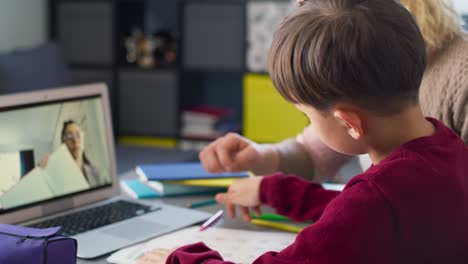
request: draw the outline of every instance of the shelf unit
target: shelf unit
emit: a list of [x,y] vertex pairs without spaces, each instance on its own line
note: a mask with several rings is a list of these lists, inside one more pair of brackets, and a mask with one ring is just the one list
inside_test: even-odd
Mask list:
[[[117,136],[136,136],[148,138],[180,139],[180,110],[200,105],[228,107],[235,111],[231,121],[244,125],[243,131],[248,136],[254,134],[256,140],[263,142],[280,140],[287,136],[293,136],[300,131],[281,133],[276,132],[287,126],[291,128],[299,128],[306,125],[302,117],[286,119],[274,125],[272,120],[263,121],[263,127],[257,116],[266,109],[274,109],[281,112],[283,108],[291,112],[290,106],[279,97],[259,103],[245,103],[256,101],[249,97],[271,96],[277,92],[271,87],[267,90],[246,85],[250,79],[258,77],[268,84],[265,65],[268,46],[275,23],[279,23],[290,1],[285,0],[74,0],[49,0],[50,16],[50,37],[62,44],[72,78],[75,84],[99,81],[108,83],[112,102],[114,124]],[[163,29],[174,32],[178,39],[178,62],[168,67],[145,70],[126,63],[123,40],[135,25],[149,32],[153,31],[160,24],[164,24]],[[252,123],[252,115],[258,122],[259,132],[245,126]],[[265,35],[261,33],[266,24],[271,32]],[[258,45],[256,35],[265,43]],[[260,132],[267,133],[263,138]]]
[[[153,19],[163,11],[169,9],[176,13],[176,2],[161,0],[49,0],[50,20],[50,38],[59,42],[64,50],[65,57],[73,83],[78,84],[93,82],[105,82],[109,87],[114,125],[116,136],[120,137],[129,135],[166,137],[173,138],[178,136],[179,124],[178,120],[179,112],[179,103],[178,84],[179,76],[177,64],[148,70],[140,68],[132,64],[127,63],[125,59],[126,53],[123,41],[134,27],[150,32],[152,28],[156,28],[158,23]],[[176,16],[169,16],[169,26],[163,25],[161,30],[177,31]],[[165,7],[155,11],[160,6]]]

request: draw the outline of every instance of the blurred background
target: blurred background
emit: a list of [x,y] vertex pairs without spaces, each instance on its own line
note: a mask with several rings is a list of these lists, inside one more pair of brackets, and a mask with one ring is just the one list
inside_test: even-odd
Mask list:
[[[277,95],[266,72],[268,50],[274,30],[288,11],[294,7],[294,1],[283,0],[57,0],[0,0],[0,94],[95,82],[104,82],[108,85],[111,101],[116,140],[121,143],[151,145],[163,147],[179,147],[183,149],[198,149],[216,137],[230,131],[238,132],[258,142],[272,142],[296,135],[307,125],[307,118]],[[453,0],[455,8],[468,22],[468,0]]]

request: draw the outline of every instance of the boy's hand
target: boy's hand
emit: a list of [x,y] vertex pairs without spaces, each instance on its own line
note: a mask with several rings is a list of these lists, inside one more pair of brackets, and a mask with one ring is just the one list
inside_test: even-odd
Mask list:
[[159,249],[154,249],[145,253],[145,254],[137,259],[136,264],[164,264],[166,261],[167,257],[171,254],[174,249],[172,250],[157,248]]
[[261,205],[260,198],[260,184],[263,178],[264,177],[258,176],[250,178],[238,180],[234,181],[231,185],[226,193],[221,193],[216,195],[217,202],[225,205],[229,217],[232,218],[236,215],[236,206],[239,206],[240,211],[242,215],[242,219],[247,222],[251,220],[249,208],[258,216],[262,215],[259,206]]

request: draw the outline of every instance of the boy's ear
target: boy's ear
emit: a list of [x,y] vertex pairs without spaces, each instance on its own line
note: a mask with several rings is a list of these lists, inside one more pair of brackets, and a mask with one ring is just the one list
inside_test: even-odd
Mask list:
[[364,135],[362,123],[362,119],[361,118],[356,112],[343,110],[341,109],[336,109],[333,113],[334,118],[338,120],[347,130],[348,134],[353,138],[357,140],[361,138]]

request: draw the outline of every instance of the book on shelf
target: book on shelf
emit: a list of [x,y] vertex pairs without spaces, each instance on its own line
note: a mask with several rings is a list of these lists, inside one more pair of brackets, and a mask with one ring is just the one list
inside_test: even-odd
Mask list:
[[185,138],[178,141],[177,146],[180,150],[185,151],[196,151],[198,152],[202,150],[212,142],[212,140],[191,139]]
[[182,111],[181,118],[182,122],[181,135],[184,138],[207,140],[212,140],[230,131],[239,132],[241,126],[231,119],[233,115],[233,110],[229,108],[202,106],[198,106]]

